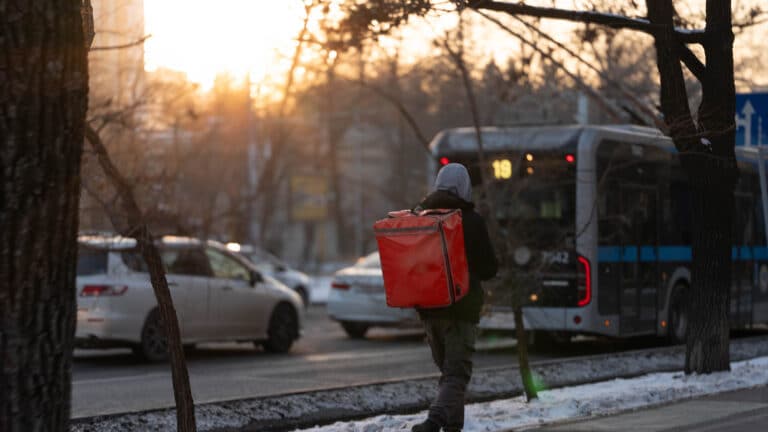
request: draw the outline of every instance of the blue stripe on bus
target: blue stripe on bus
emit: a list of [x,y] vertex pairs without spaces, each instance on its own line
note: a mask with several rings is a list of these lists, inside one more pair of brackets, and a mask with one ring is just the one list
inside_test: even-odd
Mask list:
[[647,262],[657,261],[656,260],[656,248],[651,246],[643,246],[641,247],[640,256],[640,261]]
[[768,247],[764,246],[759,246],[761,247],[753,247],[753,259],[758,260],[768,260]]
[[[657,248],[652,246],[641,246],[639,249],[639,261],[644,262],[651,262],[655,261],[666,262],[690,262],[692,259],[692,250],[690,246],[661,246]],[[606,263],[617,262],[634,262],[638,260],[638,246],[600,246],[598,249],[598,261]],[[755,247],[745,246],[732,247],[732,260],[737,261],[748,261],[752,260],[763,261],[768,261],[768,247],[764,246],[757,246]]]
[[617,246],[599,246],[598,249],[598,261],[603,262],[620,262],[620,255],[621,247]]
[[690,246],[660,246],[659,249],[659,261],[666,262],[666,261],[681,262],[687,262],[692,260],[692,251]]
[[751,248],[747,246],[741,246],[740,251],[740,258],[744,260],[752,260],[753,258],[753,254]]

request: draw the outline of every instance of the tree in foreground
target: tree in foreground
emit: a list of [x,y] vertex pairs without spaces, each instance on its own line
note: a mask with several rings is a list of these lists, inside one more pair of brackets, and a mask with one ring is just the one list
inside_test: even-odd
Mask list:
[[33,2],[0,0],[0,164],[0,290],[0,430],[7,432],[48,431],[65,431],[69,428],[73,339],[76,319],[75,280],[81,157],[88,91],[87,50],[93,35],[86,36],[81,15],[82,0],[44,0]]
[[[692,278],[687,301],[689,321],[686,348],[685,373],[705,373],[730,369],[728,316],[731,278],[731,233],[733,217],[733,191],[738,174],[735,157],[735,98],[733,48],[734,39],[731,4],[730,0],[706,0],[705,29],[678,28],[675,24],[689,22],[677,13],[671,0],[646,0],[646,18],[634,18],[616,11],[575,10],[487,0],[452,0],[456,8],[489,11],[517,16],[558,19],[642,32],[654,38],[660,82],[660,106],[662,117],[659,122],[663,132],[673,140],[678,151],[681,163],[689,179],[692,229]],[[444,11],[446,2],[425,0],[373,0],[364,3],[349,1],[345,3],[344,33],[348,44],[358,43],[371,35],[382,34],[405,23],[413,16],[424,16],[439,9]],[[683,64],[696,78],[702,86],[702,100],[695,114],[689,107],[689,95],[684,81]],[[701,61],[690,47],[700,45],[706,57],[706,64]],[[749,16],[753,18],[760,13],[753,9]]]

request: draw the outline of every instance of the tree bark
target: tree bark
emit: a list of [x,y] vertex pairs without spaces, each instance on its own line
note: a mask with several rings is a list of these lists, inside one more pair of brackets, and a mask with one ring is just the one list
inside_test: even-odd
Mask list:
[[112,162],[106,149],[97,132],[90,127],[86,127],[86,138],[91,145],[105,174],[113,184],[119,197],[127,227],[116,227],[124,236],[135,238],[140,252],[148,268],[152,285],[166,333],[168,349],[171,361],[172,379],[177,412],[177,430],[183,432],[196,432],[194,407],[178,322],[160,254],[130,185]]
[[730,370],[729,351],[729,318],[732,264],[734,189],[738,174],[734,152],[735,142],[735,98],[731,2],[723,0],[707,0],[706,32],[708,36],[704,43],[707,66],[702,83],[703,97],[698,116],[702,136],[711,143],[704,151],[690,152],[682,156],[683,165],[688,173],[691,186],[692,215],[694,222],[692,285],[691,296],[688,303],[689,331],[687,338],[685,370],[687,374]]
[[709,36],[704,45],[707,56],[707,68],[699,73],[702,78],[703,100],[699,110],[699,125],[694,122],[689,108],[678,48],[673,32],[674,9],[671,0],[647,0],[650,21],[664,26],[667,31],[657,33],[655,40],[658,66],[661,78],[661,104],[668,128],[668,133],[674,141],[689,182],[692,225],[692,279],[686,303],[688,319],[685,368],[687,374],[729,370],[729,325],[728,316],[730,297],[733,202],[733,191],[737,174],[734,152],[735,136],[735,102],[730,1],[707,1],[707,30]]
[[75,286],[77,248],[78,208],[80,188],[80,163],[88,90],[87,47],[83,32],[80,0],[23,2],[0,0],[0,174],[2,181],[0,192],[0,359],[0,430],[5,432],[64,431],[68,430],[70,411],[72,355],[76,317]]

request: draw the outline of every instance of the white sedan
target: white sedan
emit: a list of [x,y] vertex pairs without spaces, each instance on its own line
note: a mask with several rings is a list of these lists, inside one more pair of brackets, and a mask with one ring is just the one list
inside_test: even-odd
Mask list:
[[342,269],[336,272],[331,283],[331,288],[327,302],[327,311],[330,317],[339,322],[350,338],[363,338],[370,327],[376,326],[385,327],[420,327],[420,322],[418,316],[414,309],[389,308],[386,303],[384,284],[378,251],[361,258],[354,266]]
[[[181,331],[182,343],[188,346],[203,342],[220,341],[252,342],[271,352],[287,352],[300,335],[304,309],[300,296],[277,280],[260,274],[248,261],[232,253],[222,244],[182,237],[164,237],[156,243],[160,250]],[[138,356],[149,361],[160,361],[167,358],[167,346],[161,319],[147,269],[137,249],[135,239],[106,236],[80,236],[77,275],[77,313],[76,346],[86,348],[131,347]]]

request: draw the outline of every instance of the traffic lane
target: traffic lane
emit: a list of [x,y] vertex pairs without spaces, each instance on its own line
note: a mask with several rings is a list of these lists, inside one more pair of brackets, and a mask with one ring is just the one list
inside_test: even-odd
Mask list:
[[[374,347],[424,347],[423,332],[418,329],[371,329],[366,339],[360,340],[348,338],[339,324],[329,319],[323,305],[312,305],[306,312],[305,323],[302,336],[293,346],[290,353],[278,357],[292,358],[317,354],[322,354],[370,349]],[[106,350],[75,350],[74,378],[84,378],[113,377],[123,375],[137,375],[167,370],[167,364],[148,364],[139,362],[128,349],[110,349]],[[273,363],[275,358],[249,343],[208,343],[199,345],[194,349],[185,351],[189,367],[223,364],[224,365],[253,364],[257,365]]]
[[[186,355],[194,398],[197,403],[298,392],[311,389],[336,387],[414,377],[437,373],[421,330],[371,329],[366,339],[349,339],[338,324],[328,319],[324,308],[313,306],[308,311],[304,334],[289,354],[279,355],[262,352],[249,344],[204,344]],[[79,417],[166,407],[174,405],[170,372],[167,364],[149,364],[137,363],[130,350],[76,350],[73,380],[73,417]],[[493,353],[480,352],[476,357],[477,368],[509,364],[515,357],[508,352],[497,351]]]
[[[368,348],[324,353],[277,355],[232,347],[205,348],[191,355],[188,364],[194,399],[198,403],[301,392],[323,388],[332,388],[424,376],[437,373],[426,344],[420,342],[413,346],[378,346],[379,340],[357,341]],[[76,374],[73,384],[73,417],[79,417],[158,408],[172,406],[173,398],[170,373],[167,365],[140,365],[136,372],[128,366],[106,367],[99,361],[90,364],[93,368],[112,369],[116,373]],[[481,352],[476,355],[477,368],[506,365],[516,362],[515,353],[507,352]]]
[[[324,308],[312,306],[308,312],[304,334],[289,354],[279,355],[261,352],[249,344],[206,344],[188,353],[187,360],[194,397],[197,403],[291,393],[314,389],[354,385],[433,374],[437,373],[422,332],[417,330],[372,329],[365,339],[349,339],[338,324],[327,319]],[[79,417],[160,408],[174,405],[168,364],[139,364],[128,350],[90,351],[76,350],[73,378],[73,417]],[[556,352],[532,353],[531,360],[574,356],[626,349],[625,344],[595,339],[580,341]],[[517,353],[511,348],[478,351],[474,357],[476,368],[517,365]],[[490,344],[497,336],[491,334],[482,338],[480,344]]]

